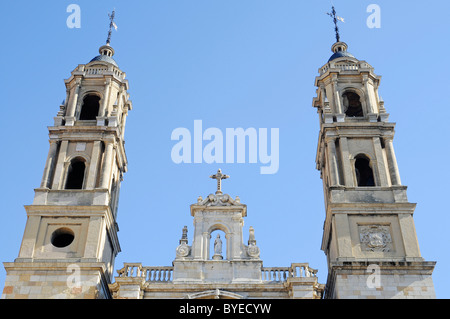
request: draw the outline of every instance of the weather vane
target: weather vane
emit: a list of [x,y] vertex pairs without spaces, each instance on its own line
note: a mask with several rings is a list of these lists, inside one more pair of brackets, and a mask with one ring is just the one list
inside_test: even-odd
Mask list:
[[106,44],[109,45],[111,41],[112,28],[115,28],[113,29],[117,30],[117,26],[115,22],[114,21],[115,13],[115,9],[114,9],[111,14],[108,14],[110,21],[109,29]]
[[333,18],[333,21],[335,25],[336,39],[337,42],[340,42],[340,38],[338,26],[338,21],[345,22],[344,19],[344,18],[337,16],[336,13],[334,6],[332,6],[332,12],[326,14]]

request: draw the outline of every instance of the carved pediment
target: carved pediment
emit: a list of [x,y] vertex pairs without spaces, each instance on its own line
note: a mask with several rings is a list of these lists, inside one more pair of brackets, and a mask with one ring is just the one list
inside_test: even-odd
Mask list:
[[198,199],[197,205],[208,206],[242,206],[242,205],[238,196],[233,201],[233,199],[230,195],[226,194],[210,194],[204,199],[200,196]]

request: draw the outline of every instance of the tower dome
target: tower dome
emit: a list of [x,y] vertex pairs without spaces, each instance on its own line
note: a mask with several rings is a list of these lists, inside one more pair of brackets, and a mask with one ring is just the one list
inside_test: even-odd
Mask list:
[[114,54],[114,49],[108,44],[107,44],[100,47],[99,50],[100,55],[97,56],[93,58],[90,62],[97,61],[101,61],[113,64],[114,66],[118,67],[117,63],[116,62],[112,57]]
[[334,54],[332,55],[328,61],[329,62],[335,59],[343,57],[355,58],[352,54],[347,51],[348,45],[344,42],[336,42],[332,47],[331,49]]

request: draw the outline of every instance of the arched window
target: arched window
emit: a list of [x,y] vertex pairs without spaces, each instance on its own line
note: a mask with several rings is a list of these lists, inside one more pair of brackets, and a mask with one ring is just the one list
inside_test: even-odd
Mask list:
[[359,95],[353,92],[347,92],[343,94],[343,104],[345,109],[345,113],[347,117],[362,117],[364,116],[362,106]]
[[88,94],[83,100],[83,103],[81,109],[79,120],[96,120],[96,118],[99,112],[100,101],[100,97],[96,95],[92,94]]
[[360,187],[366,187],[375,186],[375,184],[373,172],[372,168],[370,166],[370,160],[364,155],[359,155],[356,157],[355,164],[355,172],[356,176],[357,184]]
[[82,189],[83,185],[84,178],[85,172],[85,163],[84,159],[80,158],[76,158],[71,161],[68,171],[65,189]]

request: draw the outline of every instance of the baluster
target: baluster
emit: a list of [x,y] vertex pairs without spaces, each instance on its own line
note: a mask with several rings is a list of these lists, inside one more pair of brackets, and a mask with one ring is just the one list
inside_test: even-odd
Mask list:
[[156,274],[155,269],[152,268],[151,270],[152,272],[152,281],[155,281],[156,277]]

